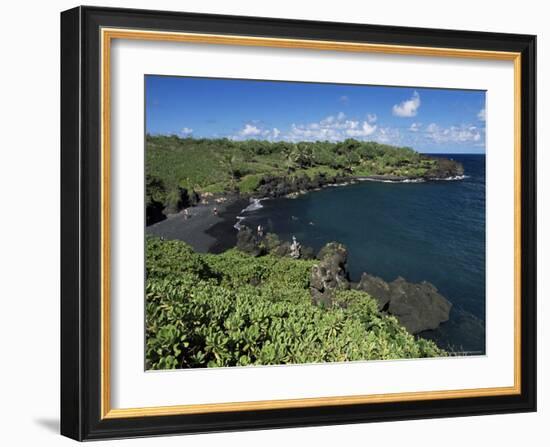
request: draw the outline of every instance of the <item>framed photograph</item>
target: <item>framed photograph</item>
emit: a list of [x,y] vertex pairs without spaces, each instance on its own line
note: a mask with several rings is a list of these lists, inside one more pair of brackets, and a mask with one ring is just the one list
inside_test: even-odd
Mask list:
[[61,13],[61,221],[62,225],[61,434],[80,440],[536,411],[536,351],[535,36],[168,12],[80,7]]

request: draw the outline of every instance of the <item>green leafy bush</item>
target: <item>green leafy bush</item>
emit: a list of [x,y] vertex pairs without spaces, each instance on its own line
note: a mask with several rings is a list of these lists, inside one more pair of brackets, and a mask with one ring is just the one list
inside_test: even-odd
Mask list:
[[169,209],[174,209],[178,199],[173,193],[180,187],[190,191],[220,193],[237,190],[243,193],[252,193],[258,188],[264,175],[297,177],[307,175],[311,178],[318,172],[333,176],[337,174],[354,175],[390,174],[397,175],[424,174],[434,166],[435,161],[408,148],[385,145],[374,142],[364,142],[351,139],[337,143],[325,141],[292,143],[251,140],[237,141],[226,139],[199,139],[160,135],[146,135],[146,175],[161,185],[147,183],[147,193]]
[[314,262],[269,256],[254,258],[233,250],[217,255],[204,255],[195,253],[185,243],[146,238],[146,369],[166,369],[200,367],[261,365],[382,359],[413,358],[446,355],[431,342],[414,338],[392,317],[379,314],[375,300],[363,292],[351,290],[338,293],[333,307],[326,309],[313,305],[309,292],[309,273]]

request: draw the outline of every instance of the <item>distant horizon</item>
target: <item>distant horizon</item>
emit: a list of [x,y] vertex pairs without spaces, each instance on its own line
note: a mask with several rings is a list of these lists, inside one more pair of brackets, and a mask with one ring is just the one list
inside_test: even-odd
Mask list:
[[486,127],[485,122],[485,91],[404,87],[247,80],[145,75],[145,117],[147,134],[199,138],[228,138],[236,141],[249,140],[300,142],[328,141],[333,143],[352,138],[361,141],[369,141],[401,147],[410,147],[422,154],[485,154]]

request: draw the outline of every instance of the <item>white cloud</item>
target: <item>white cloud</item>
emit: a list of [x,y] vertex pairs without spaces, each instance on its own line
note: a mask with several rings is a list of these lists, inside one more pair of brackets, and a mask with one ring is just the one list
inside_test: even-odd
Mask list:
[[414,122],[414,124],[413,122],[409,128],[409,131],[414,132],[418,132],[422,126],[422,123],[420,123]]
[[486,110],[487,109],[483,108],[478,112],[477,116],[480,121],[486,121]]
[[331,115],[326,117],[318,122],[314,122],[303,124],[299,124],[293,123],[289,132],[282,135],[282,139],[293,141],[318,141],[316,140],[340,141],[349,138],[364,139],[376,132],[377,126],[367,120],[362,121],[358,120],[348,119],[342,111],[336,115]]
[[346,134],[351,137],[359,138],[368,136],[374,133],[377,127],[376,125],[372,125],[365,121],[361,124],[355,121],[347,121],[349,128],[346,129]]
[[374,123],[378,120],[375,114],[367,114],[366,120],[353,119],[347,118],[346,113],[340,112],[336,114],[327,116],[320,120],[307,123],[293,123],[288,130],[281,130],[275,127],[271,128],[265,127],[260,123],[255,120],[245,124],[243,128],[229,138],[236,140],[255,139],[263,139],[271,141],[290,141],[294,142],[305,141],[342,141],[348,138],[352,138],[360,140],[374,140],[386,142],[394,141],[397,131],[391,133],[390,128],[381,129]]
[[380,143],[388,144],[392,144],[396,145],[400,143],[401,136],[399,130],[399,129],[388,127],[380,128],[374,137],[374,140]]
[[466,125],[445,127],[441,127],[434,123],[432,123],[426,127],[426,136],[430,139],[437,143],[453,142],[454,143],[482,143],[483,130],[473,125]]
[[193,129],[192,128],[184,127],[180,132],[182,135],[186,137],[191,135],[193,133]]
[[434,133],[438,131],[439,130],[439,126],[438,125],[434,123],[431,123],[427,126],[426,131],[426,132],[430,133]]
[[394,105],[392,109],[393,115],[400,117],[412,117],[417,115],[417,112],[421,104],[420,95],[415,90],[411,98],[402,102],[399,104]]
[[242,137],[256,136],[260,135],[262,132],[258,127],[252,124],[247,123],[245,126],[239,133]]
[[278,139],[282,132],[277,128],[266,128],[260,125],[253,121],[253,122],[245,124],[243,128],[234,135],[228,137],[234,140],[259,139],[263,139],[273,141]]

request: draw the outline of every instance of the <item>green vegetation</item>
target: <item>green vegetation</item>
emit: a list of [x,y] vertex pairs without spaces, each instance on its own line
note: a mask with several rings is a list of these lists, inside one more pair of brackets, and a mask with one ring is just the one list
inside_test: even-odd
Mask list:
[[436,161],[405,147],[395,147],[374,142],[363,142],[351,139],[336,143],[326,142],[303,142],[297,143],[260,141],[256,140],[236,141],[225,139],[204,139],[182,138],[175,136],[154,136],[148,135],[146,139],[146,172],[148,177],[147,194],[147,205],[162,204],[170,210],[177,209],[177,202],[181,200],[181,191],[204,193],[222,193],[230,191],[253,193],[265,176],[277,176],[289,179],[305,176],[312,178],[319,175],[333,176],[367,176],[371,175],[422,176],[436,165]]
[[313,305],[309,290],[309,279],[314,260],[298,260],[270,255],[255,258],[234,250],[217,255],[196,253],[183,242],[146,238],[146,369],[166,369],[200,367],[261,365],[381,359],[419,358],[446,355],[431,342],[411,336],[394,318],[378,312],[376,301],[366,293],[354,290],[338,292],[331,308]]

